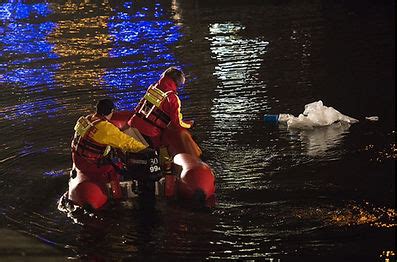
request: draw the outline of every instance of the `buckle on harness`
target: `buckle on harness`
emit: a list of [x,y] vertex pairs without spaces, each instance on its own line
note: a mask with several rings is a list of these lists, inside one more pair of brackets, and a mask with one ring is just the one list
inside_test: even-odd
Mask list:
[[86,117],[82,116],[77,120],[75,127],[74,128],[74,129],[78,135],[80,135],[82,138],[90,128],[94,126]]
[[156,106],[152,104],[146,100],[145,100],[143,104],[138,112],[138,113],[142,115],[146,118],[148,118],[151,113],[152,113]]

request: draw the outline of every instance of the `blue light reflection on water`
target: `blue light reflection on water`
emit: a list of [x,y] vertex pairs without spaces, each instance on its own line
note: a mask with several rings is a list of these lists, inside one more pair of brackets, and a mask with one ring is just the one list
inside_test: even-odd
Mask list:
[[9,1],[9,3],[5,3],[0,5],[0,20],[17,20],[24,19],[28,18],[32,16],[34,17],[43,16],[43,17],[47,16],[52,13],[51,12],[50,8],[48,3],[26,4],[21,3],[18,1]]
[[55,117],[57,112],[64,108],[63,106],[59,106],[51,97],[49,97],[43,100],[33,101],[31,102],[29,101],[9,107],[2,108],[0,111],[0,119],[4,119],[11,120],[17,119],[25,117],[31,117],[39,115],[45,115],[50,118]]
[[[8,84],[10,86],[17,86],[25,89],[26,96],[48,90],[53,86],[55,72],[60,66],[55,63],[47,63],[40,65],[39,63],[44,60],[49,60],[59,58],[53,51],[53,45],[48,42],[46,38],[52,31],[56,27],[56,23],[52,22],[31,23],[23,20],[28,18],[33,21],[40,17],[45,17],[52,13],[49,4],[45,3],[31,4],[11,1],[7,3],[0,4],[0,19],[3,25],[1,28],[2,32],[0,43],[3,47],[0,51],[0,56],[6,59],[5,64],[2,64],[2,71],[0,77],[0,83]],[[34,116],[45,113],[51,116],[56,112],[62,109],[52,97],[46,97],[32,101],[28,101],[33,98],[28,98],[22,103],[5,109],[0,112],[0,117],[7,119],[15,119],[24,116]]]
[[158,2],[153,8],[143,7],[133,10],[135,6],[132,2],[126,2],[124,5],[125,10],[110,18],[108,24],[109,33],[114,41],[114,46],[109,54],[111,58],[121,58],[123,67],[108,69],[104,79],[108,86],[104,88],[122,90],[118,93],[111,92],[116,101],[117,106],[121,109],[131,109],[133,104],[137,103],[144,93],[147,87],[157,81],[161,73],[169,66],[180,66],[173,54],[171,48],[175,43],[181,39],[181,35],[179,27],[174,24],[174,22],[164,16],[163,10]]
[[[104,79],[107,85],[104,89],[109,89],[112,96],[116,98],[116,103],[120,109],[131,109],[132,105],[138,101],[148,86],[156,81],[164,69],[170,66],[178,64],[170,48],[182,37],[179,28],[172,20],[164,16],[164,11],[158,3],[151,7],[139,7],[134,11],[135,5],[131,2],[127,2],[123,4],[125,9],[110,18],[108,24],[109,34],[113,36],[114,46],[109,55],[111,59],[123,58],[122,67],[108,69]],[[0,43],[4,47],[0,51],[0,55],[8,60],[3,66],[4,71],[0,76],[0,83],[6,83],[22,87],[28,92],[42,92],[43,88],[52,89],[55,73],[60,67],[57,63],[46,63],[42,65],[38,64],[45,60],[57,59],[58,55],[53,52],[54,46],[47,41],[46,37],[57,27],[55,22],[29,23],[24,19],[33,19],[47,16],[52,13],[49,5],[44,3],[36,4],[27,4],[11,1],[0,5],[0,18],[3,23],[2,32]],[[23,110],[31,107],[32,102],[26,102],[26,105],[22,104],[16,107],[15,110]],[[33,112],[21,112],[15,114],[15,116],[35,114]],[[36,113],[42,112],[47,109],[38,109]],[[39,106],[43,103],[35,103]]]

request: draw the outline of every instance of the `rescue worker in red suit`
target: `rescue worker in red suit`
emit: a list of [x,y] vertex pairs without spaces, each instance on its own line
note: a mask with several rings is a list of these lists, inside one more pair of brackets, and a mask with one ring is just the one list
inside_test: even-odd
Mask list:
[[106,192],[106,184],[112,182],[119,182],[119,177],[117,163],[111,163],[107,155],[111,147],[119,149],[123,151],[136,152],[144,150],[147,147],[140,142],[122,132],[114,125],[108,121],[112,116],[114,108],[113,102],[109,99],[102,99],[97,104],[96,113],[85,117],[80,117],[75,126],[75,134],[71,145],[72,153],[73,167],[69,184],[69,191],[68,198],[80,206],[84,206],[88,204],[95,209],[102,207],[108,200]]
[[149,87],[145,95],[141,100],[135,109],[135,113],[128,122],[128,125],[136,128],[148,139],[151,146],[156,149],[162,146],[165,146],[175,150],[170,151],[183,151],[183,149],[175,149],[177,145],[184,143],[190,145],[194,145],[192,150],[197,157],[201,154],[201,150],[191,137],[190,133],[185,130],[192,127],[194,121],[184,121],[181,112],[181,103],[177,93],[177,88],[185,83],[185,76],[182,71],[174,67],[170,67],[163,72],[159,81]]

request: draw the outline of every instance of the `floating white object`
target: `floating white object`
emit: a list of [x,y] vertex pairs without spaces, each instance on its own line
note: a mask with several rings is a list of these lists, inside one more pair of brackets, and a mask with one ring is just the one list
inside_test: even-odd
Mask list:
[[378,121],[379,119],[379,117],[377,116],[372,116],[368,117],[365,117],[366,120],[373,121]]
[[359,122],[358,120],[345,115],[341,113],[337,110],[332,107],[323,106],[323,102],[321,100],[305,105],[305,111],[297,117],[289,114],[280,114],[278,121],[281,122],[286,122],[289,128],[307,129],[311,129],[315,127],[323,126],[327,126],[339,121],[344,122],[351,124]]

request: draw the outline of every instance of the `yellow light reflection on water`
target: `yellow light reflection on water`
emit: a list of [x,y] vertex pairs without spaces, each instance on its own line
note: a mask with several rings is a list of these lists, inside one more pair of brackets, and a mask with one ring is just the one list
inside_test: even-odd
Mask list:
[[330,219],[333,223],[341,226],[345,226],[362,225],[367,224],[374,227],[383,228],[391,228],[397,226],[396,220],[397,214],[395,210],[391,208],[371,207],[367,201],[366,206],[350,205],[344,210],[340,210],[331,213]]
[[384,259],[385,262],[389,262],[396,261],[395,252],[393,251],[382,251],[382,255],[381,253],[380,258]]
[[[58,21],[55,29],[47,40],[54,44],[54,52],[60,56],[61,65],[60,69],[56,71],[55,79],[66,86],[81,85],[95,86],[99,84],[102,77],[105,73],[105,69],[101,68],[97,65],[92,66],[92,63],[98,63],[101,58],[108,57],[111,46],[110,47],[111,38],[108,33],[107,24],[109,17],[105,15],[94,16],[90,15],[95,9],[101,9],[101,13],[108,11],[110,7],[103,4],[99,7],[92,4],[82,3],[78,4],[70,2],[64,4],[54,5],[56,12],[65,15],[68,19]],[[67,14],[75,12],[75,10],[81,10],[83,17],[72,17]],[[85,64],[91,64],[86,67]]]

